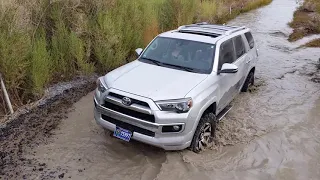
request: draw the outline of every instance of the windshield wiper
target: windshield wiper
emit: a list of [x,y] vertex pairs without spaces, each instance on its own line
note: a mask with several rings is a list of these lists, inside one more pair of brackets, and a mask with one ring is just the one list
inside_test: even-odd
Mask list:
[[153,59],[143,57],[142,59],[148,60],[149,61],[159,66],[162,66],[163,63]]
[[187,67],[176,65],[171,64],[167,63],[162,63],[162,64],[174,67],[184,70],[190,72],[195,72],[195,69],[188,67]]
[[177,65],[161,62],[153,59],[142,57],[142,59],[147,60],[159,66],[163,66],[164,65],[174,67],[190,72],[195,72],[195,69],[187,67]]

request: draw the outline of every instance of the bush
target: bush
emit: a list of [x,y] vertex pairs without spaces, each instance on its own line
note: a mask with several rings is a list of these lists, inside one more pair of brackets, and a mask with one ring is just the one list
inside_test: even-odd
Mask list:
[[8,9],[1,13],[0,20],[0,74],[1,72],[6,82],[6,86],[13,100],[15,105],[19,105],[23,104],[23,100],[21,98],[25,95],[24,91],[27,86],[28,67],[30,55],[31,47],[31,43],[30,36],[26,33],[20,31],[14,27],[16,21],[15,17],[16,9]]
[[120,32],[117,32],[110,12],[98,12],[97,19],[92,28],[93,46],[93,51],[96,61],[99,72],[104,72],[111,69],[115,68],[119,64],[120,64],[124,61],[125,55],[122,49],[121,44],[121,36]]
[[33,91],[32,91],[34,95],[38,96],[42,95],[43,91],[43,89],[47,84],[49,81],[51,73],[50,71],[52,67],[51,62],[51,57],[49,52],[47,49],[47,43],[45,38],[43,34],[40,34],[36,39],[33,45],[31,61],[31,71],[30,69],[31,75],[31,79],[32,83]]
[[89,62],[89,57],[85,55],[89,53],[86,52],[91,50],[88,49],[90,48],[89,44],[91,43],[87,43],[88,45],[87,49],[85,49],[85,45],[82,39],[77,36],[75,32],[70,32],[69,39],[70,46],[72,58],[73,58],[76,60],[76,64],[77,68],[76,69],[80,72],[77,74],[81,74],[88,75],[94,72],[95,69],[94,64]]
[[198,16],[199,21],[207,21],[211,23],[215,23],[217,19],[217,2],[214,0],[204,0],[200,5],[200,12]]

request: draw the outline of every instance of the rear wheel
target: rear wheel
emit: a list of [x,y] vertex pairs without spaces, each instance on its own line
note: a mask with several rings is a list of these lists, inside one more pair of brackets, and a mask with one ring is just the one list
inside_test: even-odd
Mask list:
[[248,76],[241,90],[243,92],[247,92],[250,86],[253,85],[254,85],[254,73],[255,72],[251,71]]
[[212,145],[212,143],[216,127],[216,116],[212,113],[208,113],[201,118],[196,130],[191,144],[190,149],[195,152],[198,153],[204,150]]

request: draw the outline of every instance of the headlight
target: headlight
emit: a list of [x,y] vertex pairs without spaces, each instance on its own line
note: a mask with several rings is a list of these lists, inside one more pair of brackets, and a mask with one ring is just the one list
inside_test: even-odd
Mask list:
[[184,98],[186,99],[171,100],[161,101],[157,101],[156,103],[162,111],[174,111],[180,113],[184,113],[189,111],[192,106],[192,99],[190,98]]
[[107,90],[107,86],[103,83],[102,84],[102,80],[99,78],[98,77],[96,84],[97,82],[97,86],[98,92],[99,90],[102,94],[103,93]]

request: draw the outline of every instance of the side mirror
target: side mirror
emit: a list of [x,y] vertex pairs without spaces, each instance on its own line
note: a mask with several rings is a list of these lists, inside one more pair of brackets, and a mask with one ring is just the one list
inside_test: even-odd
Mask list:
[[228,63],[224,63],[222,66],[221,71],[220,69],[219,73],[234,73],[238,72],[238,67],[236,65]]
[[137,56],[140,56],[143,50],[142,48],[139,48],[135,50]]

